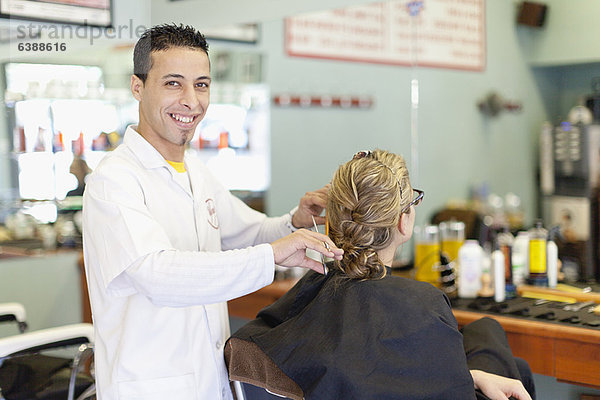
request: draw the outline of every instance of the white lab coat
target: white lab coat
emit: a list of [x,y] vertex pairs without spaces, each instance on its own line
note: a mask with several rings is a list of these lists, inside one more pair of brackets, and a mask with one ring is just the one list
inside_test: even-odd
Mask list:
[[290,216],[269,218],[249,208],[217,182],[201,162],[186,156],[185,163],[190,179],[186,182],[143,137],[129,126],[121,146],[106,156],[87,180],[83,209],[84,255],[96,336],[95,349],[97,387],[100,399],[172,399],[185,400],[228,399],[232,398],[223,358],[223,344],[230,334],[226,301],[252,292],[272,282],[274,271],[273,248],[267,242],[290,233]]

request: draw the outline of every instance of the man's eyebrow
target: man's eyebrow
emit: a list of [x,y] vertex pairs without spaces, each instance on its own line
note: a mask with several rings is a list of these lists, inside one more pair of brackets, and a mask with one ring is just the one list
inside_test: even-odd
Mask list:
[[161,79],[176,78],[184,79],[184,76],[180,74],[167,74],[163,76],[162,75]]
[[[173,74],[167,74],[161,77],[161,79],[167,79],[172,78],[185,79],[185,77],[183,75],[179,74],[171,73]],[[210,76],[200,76],[195,79],[196,80],[211,80]]]

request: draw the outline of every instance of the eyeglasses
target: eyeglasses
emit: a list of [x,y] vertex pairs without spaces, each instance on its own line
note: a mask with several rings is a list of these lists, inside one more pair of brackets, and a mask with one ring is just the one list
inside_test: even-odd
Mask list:
[[413,189],[413,191],[417,193],[417,195],[407,206],[402,209],[401,213],[403,214],[409,212],[411,206],[417,206],[420,204],[424,197],[424,191],[417,189]]

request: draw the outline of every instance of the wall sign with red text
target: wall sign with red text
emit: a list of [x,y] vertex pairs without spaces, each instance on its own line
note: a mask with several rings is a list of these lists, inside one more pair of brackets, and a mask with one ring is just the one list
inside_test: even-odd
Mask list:
[[432,67],[479,71],[484,71],[486,62],[485,0],[422,0],[418,1],[397,0],[300,15],[286,19],[286,32],[285,43],[287,53],[292,56],[330,59],[398,65]]

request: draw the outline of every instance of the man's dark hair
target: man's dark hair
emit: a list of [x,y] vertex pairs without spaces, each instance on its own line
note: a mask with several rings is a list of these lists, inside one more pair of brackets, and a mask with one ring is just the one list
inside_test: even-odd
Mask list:
[[199,31],[188,25],[163,24],[155,26],[145,31],[135,45],[133,57],[134,65],[134,74],[144,82],[145,82],[149,71],[152,67],[151,52],[163,51],[175,47],[180,47],[203,50],[208,55],[208,45],[204,37]]

